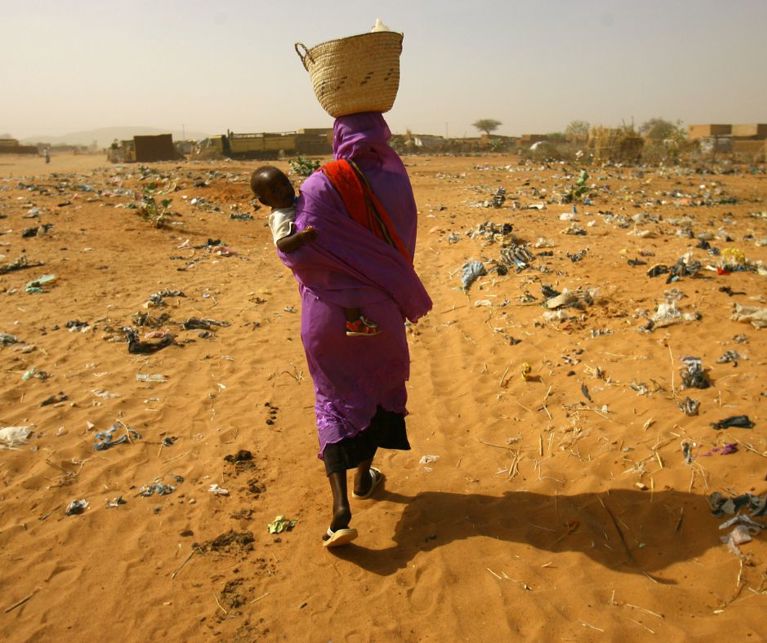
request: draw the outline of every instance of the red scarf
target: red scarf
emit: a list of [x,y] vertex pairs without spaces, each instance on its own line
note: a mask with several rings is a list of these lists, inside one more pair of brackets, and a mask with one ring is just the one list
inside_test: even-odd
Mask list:
[[352,219],[369,230],[377,237],[393,247],[400,252],[411,266],[412,259],[399,236],[385,208],[373,191],[366,178],[354,162],[341,159],[326,163],[321,169],[341,198],[348,213]]

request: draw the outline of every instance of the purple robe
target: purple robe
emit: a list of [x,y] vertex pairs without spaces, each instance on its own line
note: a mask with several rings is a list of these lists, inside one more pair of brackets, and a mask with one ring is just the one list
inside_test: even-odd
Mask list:
[[[289,254],[279,253],[280,258],[292,271],[298,283],[302,301],[301,336],[315,390],[315,410],[321,457],[326,446],[357,435],[368,427],[379,406],[388,411],[405,414],[410,363],[404,320],[416,321],[431,309],[431,300],[413,267],[397,250],[350,218],[340,197],[322,172],[315,172],[302,184],[295,220],[298,229],[314,226],[318,238]],[[415,251],[417,211],[410,181],[401,159],[388,145],[391,133],[381,113],[364,113],[340,117],[335,121],[333,148],[335,159],[353,159],[367,178],[373,190],[385,207],[411,258]],[[344,309],[358,306],[364,315],[379,324],[381,334],[370,337],[346,337]]]

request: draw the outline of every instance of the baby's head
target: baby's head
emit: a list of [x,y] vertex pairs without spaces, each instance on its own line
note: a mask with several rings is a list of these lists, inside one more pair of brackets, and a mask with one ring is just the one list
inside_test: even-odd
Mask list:
[[274,209],[286,208],[294,205],[295,191],[288,177],[278,168],[271,166],[263,166],[256,169],[251,176],[251,188],[255,196],[262,203]]

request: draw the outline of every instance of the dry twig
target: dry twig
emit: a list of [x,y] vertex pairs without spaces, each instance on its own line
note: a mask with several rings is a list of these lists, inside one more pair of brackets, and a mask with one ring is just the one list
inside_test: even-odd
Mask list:
[[224,615],[226,615],[228,614],[227,610],[223,607],[219,601],[219,600],[215,593],[213,595],[216,603],[219,608],[223,611]]
[[13,604],[4,610],[5,615],[6,614],[23,605],[29,600],[37,593],[38,589],[36,589],[28,595],[21,599],[17,601]]
[[656,632],[642,623],[634,619],[630,618],[627,619],[642,627],[652,634],[656,634]]
[[735,441],[742,446],[747,450],[763,457],[767,458],[767,451],[762,452],[757,450],[752,444],[742,442],[735,437]]
[[528,407],[520,403],[519,401],[515,400],[516,403],[522,408],[534,415],[535,415],[535,411],[534,411]]
[[269,592],[266,592],[266,593],[252,600],[249,604],[252,604],[257,602],[261,600],[269,595]]
[[171,579],[175,579],[176,575],[178,574],[194,555],[198,551],[196,548],[191,551],[187,557],[175,571],[171,575]]
[[667,346],[669,353],[671,365],[671,383],[672,397],[676,399],[675,378],[675,374],[673,356],[671,349],[670,344]]
[[485,441],[481,439],[478,439],[479,442],[487,446],[508,450],[512,450],[510,446],[508,445],[501,445],[488,442]]
[[675,533],[679,532],[681,528],[683,522],[684,514],[684,507],[680,507],[680,514],[674,530]]
[[636,562],[634,557],[628,546],[627,542],[616,518],[612,511],[607,506],[600,498],[600,502],[605,510],[609,515],[622,543],[626,553],[632,562]]

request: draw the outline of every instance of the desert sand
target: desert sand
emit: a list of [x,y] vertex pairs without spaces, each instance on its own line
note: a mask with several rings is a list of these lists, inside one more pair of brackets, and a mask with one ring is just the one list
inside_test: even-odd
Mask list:
[[[577,181],[579,166],[521,164],[515,156],[405,157],[420,211],[416,266],[435,303],[431,314],[409,330],[412,362],[409,407],[410,452],[380,452],[377,461],[387,480],[373,500],[352,500],[357,542],[331,553],[320,545],[330,515],[330,498],[313,427],[313,392],[299,336],[299,300],[294,279],[276,258],[263,210],[253,211],[247,179],[257,162],[191,162],[112,166],[99,158],[0,159],[0,267],[26,257],[29,267],[0,275],[0,331],[17,339],[1,347],[0,427],[29,426],[27,442],[0,451],[0,639],[11,641],[155,640],[458,641],[541,640],[763,640],[767,595],[767,533],[755,534],[737,556],[720,539],[725,519],[711,513],[707,495],[767,492],[766,330],[730,319],[734,304],[767,307],[767,276],[751,271],[716,274],[718,260],[683,232],[710,233],[712,247],[741,249],[750,264],[767,261],[767,217],[765,173],[698,173],[688,168],[590,168],[591,204],[578,203],[575,221],[559,198]],[[561,319],[545,320],[543,286],[580,293],[582,308],[562,308]],[[164,227],[156,227],[132,208],[148,185],[157,200],[172,199]],[[690,250],[702,268],[672,283],[646,274],[654,264],[673,265]],[[648,319],[674,288],[678,309],[691,319],[648,330]],[[525,269],[494,270],[504,244],[521,243],[534,255]],[[134,327],[148,343],[173,335],[173,343],[151,354],[129,354],[123,327]],[[683,389],[682,357],[700,357],[712,386]],[[468,260],[481,260],[489,271],[464,292],[460,272]],[[710,424],[745,413],[755,427],[715,430]],[[297,522],[292,530],[272,535],[266,527],[279,515]],[[475,232],[484,222],[513,226],[507,235]],[[699,415],[687,416],[678,406],[687,396],[700,402]],[[81,514],[65,515],[68,503],[82,498],[89,504]],[[26,284],[48,273],[57,278],[27,294]],[[484,207],[501,185],[507,198],[500,208]],[[118,445],[95,449],[112,425]],[[223,323],[185,330],[190,317]],[[157,298],[161,306],[146,305],[151,295],[165,290],[184,293]],[[141,496],[157,480],[170,494]],[[226,461],[242,449],[251,452],[251,460]],[[728,351],[737,351],[737,363],[717,361]],[[214,483],[230,495],[211,493]]]

